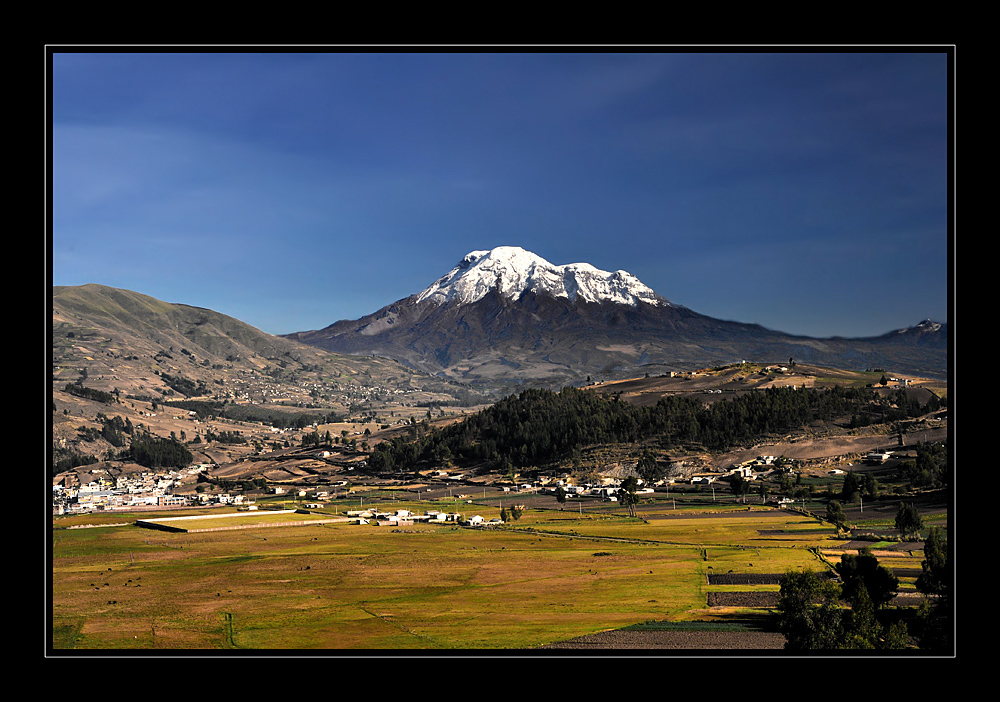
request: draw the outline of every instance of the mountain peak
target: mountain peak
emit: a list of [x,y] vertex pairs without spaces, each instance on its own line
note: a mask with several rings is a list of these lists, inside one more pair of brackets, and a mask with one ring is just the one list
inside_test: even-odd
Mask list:
[[926,319],[911,327],[896,330],[894,334],[901,334],[916,333],[921,334],[930,333],[934,333],[940,330],[944,326],[940,323],[930,319]]
[[455,268],[417,295],[417,301],[428,300],[439,304],[454,301],[465,304],[477,301],[494,289],[506,298],[515,299],[527,292],[568,299],[572,301],[605,302],[634,306],[641,302],[653,305],[670,304],[631,274],[623,270],[611,272],[601,270],[587,263],[575,263],[558,266],[531,252],[516,246],[501,246],[490,250],[475,250],[466,255]]

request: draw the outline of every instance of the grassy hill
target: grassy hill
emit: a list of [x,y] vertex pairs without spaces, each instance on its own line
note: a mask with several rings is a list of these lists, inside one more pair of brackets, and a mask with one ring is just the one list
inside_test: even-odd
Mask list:
[[[142,422],[154,435],[165,436],[182,431],[193,435],[191,427],[177,421],[188,412],[156,410],[167,404],[194,400],[228,408],[228,414],[245,422],[264,421],[277,413],[292,418],[301,415],[363,416],[423,414],[428,406],[476,405],[484,401],[481,395],[460,384],[416,372],[388,359],[338,355],[265,333],[241,321],[207,309],[163,302],[140,293],[95,284],[52,288],[51,373],[53,432],[53,451],[101,456],[112,446],[93,434],[102,428],[98,415],[130,417],[133,423]],[[218,431],[234,429],[223,424]]]
[[330,353],[262,332],[234,318],[203,308],[166,303],[136,292],[92,285],[53,288],[52,327],[52,381],[57,389],[82,378],[86,387],[140,396],[236,398],[254,376],[267,378],[274,395],[284,394],[289,401],[316,400],[315,386],[322,385],[344,389],[382,387],[389,391],[422,391],[442,395],[442,401],[453,401],[467,390],[463,386],[420,374],[387,359],[345,356]]
[[[705,368],[689,372],[671,373],[619,380],[605,381],[589,385],[587,389],[602,394],[617,397],[632,404],[653,405],[663,397],[680,394],[702,393],[706,402],[727,398],[749,390],[791,386],[802,388],[855,388],[880,385],[882,378],[906,378],[909,392],[915,395],[922,402],[927,402],[929,392],[941,398],[947,397],[947,381],[922,378],[889,370],[875,369],[864,371],[855,371],[798,363],[792,365],[777,363],[745,362],[710,368]],[[886,389],[899,383],[886,383]]]

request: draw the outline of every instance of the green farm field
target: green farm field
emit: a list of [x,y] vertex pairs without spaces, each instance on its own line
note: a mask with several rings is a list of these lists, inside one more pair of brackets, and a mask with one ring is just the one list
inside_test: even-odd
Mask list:
[[[515,525],[494,529],[472,529],[446,524],[397,527],[333,524],[194,533],[172,533],[141,528],[123,517],[102,517],[107,527],[63,529],[71,521],[52,519],[52,649],[162,649],[338,649],[379,651],[429,649],[530,649],[589,634],[654,621],[686,622],[715,620],[728,613],[707,606],[708,592],[735,588],[707,584],[709,573],[770,574],[799,569],[823,569],[818,549],[836,543],[834,528],[795,512],[756,508],[752,511],[719,512],[670,510],[644,512],[642,519],[529,508]],[[488,519],[499,515],[492,507],[477,505],[478,513]],[[437,507],[432,503],[399,504],[417,511]],[[99,523],[85,516],[71,520]],[[777,585],[756,587],[777,592]]]

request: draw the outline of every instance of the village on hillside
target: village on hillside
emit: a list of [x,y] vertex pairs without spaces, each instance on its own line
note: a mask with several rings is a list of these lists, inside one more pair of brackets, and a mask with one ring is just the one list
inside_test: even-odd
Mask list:
[[[359,497],[364,501],[364,491],[372,489],[363,478],[355,484],[342,480],[319,486],[269,485],[248,495],[236,490],[210,493],[190,490],[190,486],[200,475],[220,466],[201,463],[186,468],[113,475],[101,468],[92,468],[86,473],[72,472],[64,475],[52,485],[52,506],[54,514],[124,511],[178,507],[233,507],[246,511],[257,510],[256,498],[264,494],[293,497],[306,509],[326,509],[337,499]],[[615,502],[623,480],[633,476],[637,478],[639,495],[669,490],[671,485],[685,484],[708,486],[737,477],[747,481],[762,480],[789,469],[775,456],[763,455],[713,472],[695,472],[685,469],[684,460],[671,463],[673,475],[648,485],[637,474],[637,462],[614,464],[597,473],[597,480],[577,484],[568,473],[541,472],[529,482],[514,484],[502,479],[494,481],[490,488],[497,494],[547,494],[572,499],[585,499]],[[436,470],[416,477],[430,483],[462,484],[468,482],[465,474]],[[392,517],[420,521],[426,519],[459,521],[460,517],[429,511],[425,519],[403,510]],[[374,509],[348,511],[347,516],[361,519],[391,521],[387,515]],[[893,456],[892,452],[880,450],[865,455],[866,464],[881,465]],[[471,502],[472,495],[448,487],[449,498]],[[843,469],[831,468],[830,475],[843,474]],[[315,454],[319,459],[329,454],[321,450]],[[777,504],[789,498],[771,497]]]

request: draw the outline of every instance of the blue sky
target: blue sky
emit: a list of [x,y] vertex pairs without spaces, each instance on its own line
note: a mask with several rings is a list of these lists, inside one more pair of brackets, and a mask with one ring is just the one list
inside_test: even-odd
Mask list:
[[606,270],[626,269],[669,300],[708,315],[816,337],[877,335],[929,319],[949,321],[948,63],[944,49],[912,52],[496,53],[60,53],[52,54],[52,285],[104,284],[228,314],[272,334],[318,329],[340,319],[354,319],[429,286],[471,250],[520,245],[556,264],[587,262]]

